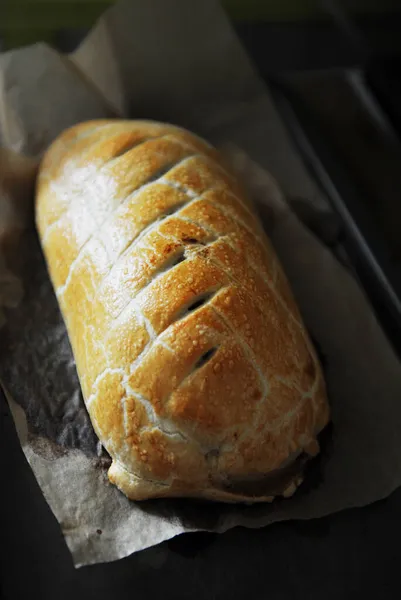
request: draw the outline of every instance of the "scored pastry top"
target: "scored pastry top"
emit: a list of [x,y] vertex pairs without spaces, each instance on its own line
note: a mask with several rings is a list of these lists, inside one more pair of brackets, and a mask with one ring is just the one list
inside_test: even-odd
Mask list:
[[318,452],[316,437],[328,422],[329,412],[321,368],[278,260],[243,190],[211,146],[181,128],[148,121],[93,121],[75,126],[57,138],[42,161],[37,187],[36,220],[47,264],[70,337],[86,405],[98,437],[112,458],[109,479],[132,499],[166,496],[194,496],[228,501],[265,500],[279,493],[291,494],[299,483],[305,458]]

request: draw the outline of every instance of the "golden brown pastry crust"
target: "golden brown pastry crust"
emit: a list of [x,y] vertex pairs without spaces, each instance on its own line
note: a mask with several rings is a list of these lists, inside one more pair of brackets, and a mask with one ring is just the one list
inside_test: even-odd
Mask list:
[[193,496],[225,501],[265,501],[277,494],[291,495],[301,480],[303,458],[318,451],[316,436],[328,422],[329,412],[321,369],[277,258],[249,204],[234,177],[225,170],[215,150],[194,135],[170,125],[141,121],[92,121],[75,126],[57,139],[43,159],[37,186],[36,219],[44,253],[70,337],[86,405],[98,437],[113,459],[108,476],[130,499],[175,496]]

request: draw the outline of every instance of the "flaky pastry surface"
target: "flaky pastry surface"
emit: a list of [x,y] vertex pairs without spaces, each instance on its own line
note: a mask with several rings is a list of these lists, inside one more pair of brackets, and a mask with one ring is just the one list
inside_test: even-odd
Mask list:
[[86,405],[98,437],[113,459],[108,476],[131,500],[172,496],[192,496],[224,501],[267,501],[277,494],[290,495],[300,482],[304,459],[318,451],[316,436],[328,422],[329,412],[321,368],[278,260],[238,182],[226,171],[213,147],[186,131],[169,125],[144,121],[93,121],[74,126],[55,141],[43,159],[37,185],[36,221],[47,264],[69,334]]

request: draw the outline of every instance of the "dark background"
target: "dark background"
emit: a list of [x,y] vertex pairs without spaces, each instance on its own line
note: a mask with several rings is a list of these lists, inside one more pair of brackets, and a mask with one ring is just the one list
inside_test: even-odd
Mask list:
[[[0,599],[25,600],[33,595],[43,600],[75,598],[79,599],[142,598],[186,599],[267,598],[274,600],[293,598],[324,599],[378,597],[386,599],[401,597],[400,559],[401,515],[401,489],[390,497],[366,508],[350,510],[318,520],[277,524],[261,530],[236,529],[222,535],[202,534],[185,535],[115,563],[75,569],[57,523],[43,497],[20,448],[6,403],[2,397],[0,417]],[[263,75],[276,71],[356,65],[360,56],[331,22],[306,22],[254,23],[247,21],[235,25]],[[358,18],[367,40],[381,53],[401,52],[401,21],[387,15]],[[62,49],[71,50],[82,36],[82,30],[58,31],[54,42]]]

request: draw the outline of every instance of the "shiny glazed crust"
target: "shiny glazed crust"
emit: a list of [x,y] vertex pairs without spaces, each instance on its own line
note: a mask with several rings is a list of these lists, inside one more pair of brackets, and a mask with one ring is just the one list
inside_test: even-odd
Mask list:
[[304,459],[318,452],[317,435],[328,422],[329,412],[321,369],[277,258],[240,186],[222,164],[215,150],[199,138],[175,126],[143,121],[93,121],[74,126],[55,141],[43,159],[37,185],[36,220],[49,271],[69,333],[87,409],[99,439],[113,459],[108,478],[133,500],[172,496],[190,496],[230,502],[271,500],[277,494],[291,495],[301,481]]

